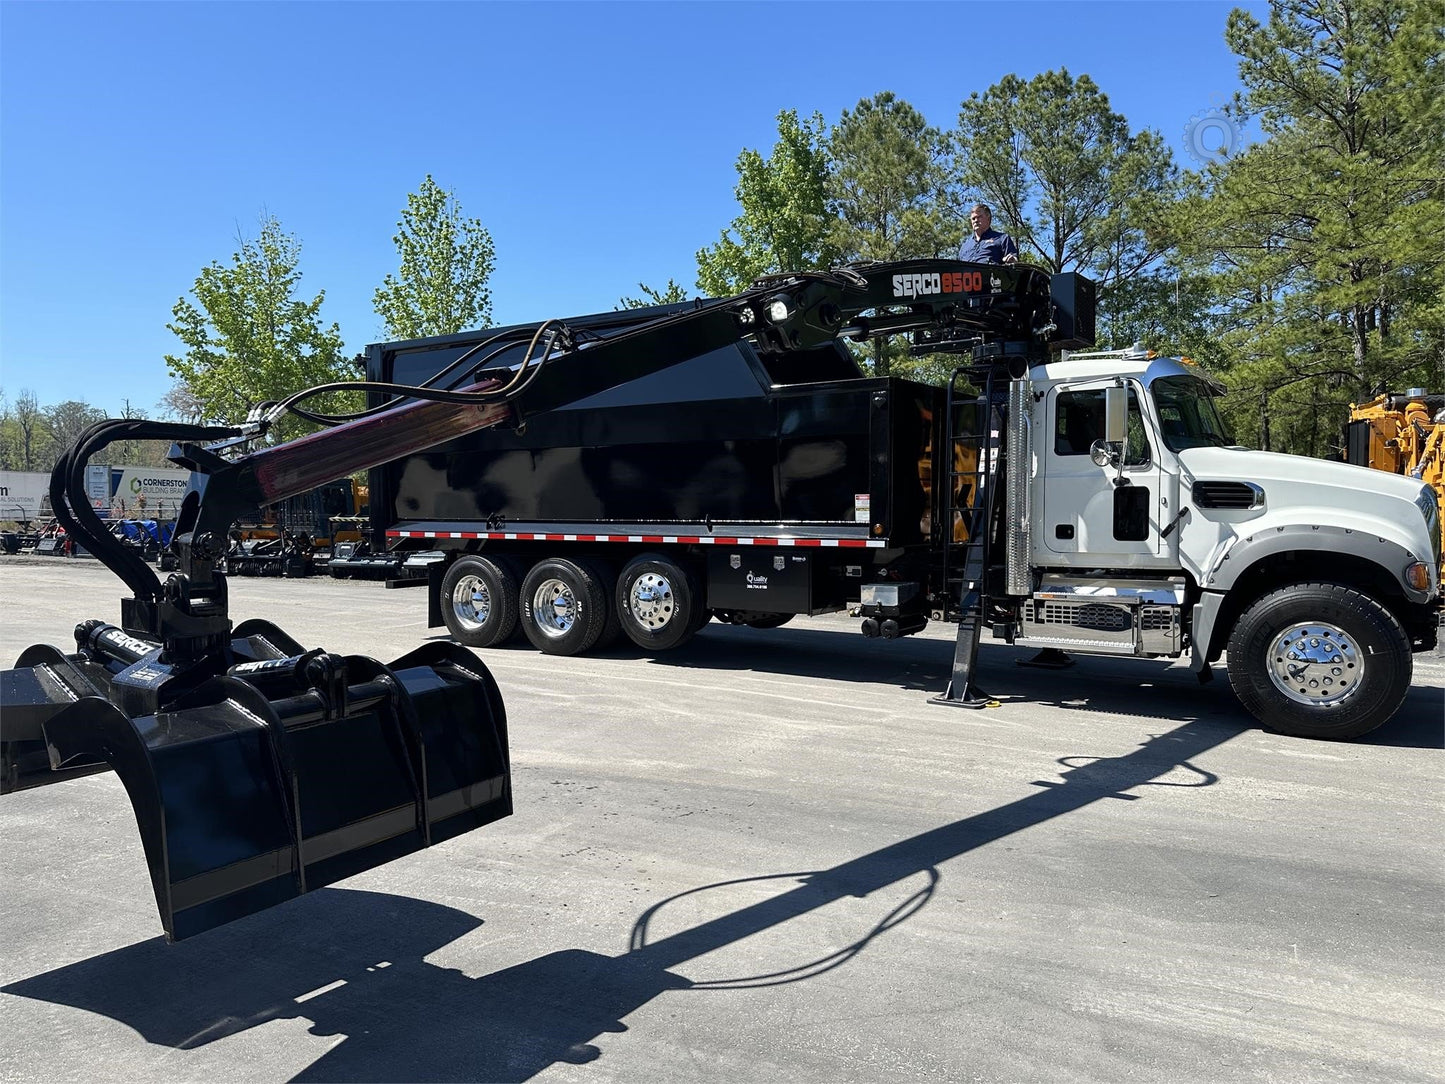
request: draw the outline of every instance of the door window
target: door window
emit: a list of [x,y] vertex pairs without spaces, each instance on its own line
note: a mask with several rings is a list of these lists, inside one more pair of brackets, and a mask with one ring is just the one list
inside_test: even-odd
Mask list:
[[[1089,455],[1093,441],[1104,438],[1105,392],[1103,388],[1089,391],[1063,392],[1058,396],[1055,420],[1054,451],[1059,456]],[[1152,454],[1136,394],[1132,388],[1129,392],[1127,421],[1128,439],[1125,465],[1131,467],[1148,466],[1152,461]]]

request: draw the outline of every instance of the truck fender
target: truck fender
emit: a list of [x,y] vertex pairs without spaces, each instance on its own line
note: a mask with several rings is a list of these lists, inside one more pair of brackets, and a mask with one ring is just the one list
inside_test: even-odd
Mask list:
[[[1412,588],[1403,578],[1406,568],[1414,562],[1429,560],[1428,556],[1417,556],[1400,543],[1368,531],[1327,525],[1289,524],[1264,529],[1240,539],[1219,557],[1203,578],[1202,586],[1209,592],[1228,593],[1249,568],[1268,557],[1292,551],[1304,551],[1353,555],[1378,566],[1397,584],[1408,599],[1417,603],[1427,603],[1429,594]],[[1203,638],[1198,635],[1196,626],[1196,642]]]

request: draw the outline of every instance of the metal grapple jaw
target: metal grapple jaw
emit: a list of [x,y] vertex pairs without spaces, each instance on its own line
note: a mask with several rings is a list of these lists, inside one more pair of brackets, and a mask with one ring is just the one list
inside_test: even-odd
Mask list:
[[505,710],[494,679],[472,652],[448,642],[430,643],[386,665],[368,658],[306,651],[268,621],[247,621],[230,632],[229,650],[208,663],[171,663],[161,644],[99,621],[77,627],[78,652],[68,655],[44,644],[26,650],[13,670],[0,672],[0,792],[24,789],[107,769],[115,769],[134,807],[161,918],[168,940],[185,938],[509,815],[512,807]]

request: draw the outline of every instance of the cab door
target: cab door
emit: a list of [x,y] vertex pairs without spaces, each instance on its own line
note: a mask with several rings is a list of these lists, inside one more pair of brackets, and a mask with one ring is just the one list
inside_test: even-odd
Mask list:
[[1161,536],[1162,473],[1151,434],[1140,409],[1138,387],[1131,382],[1128,389],[1128,440],[1123,472],[1113,465],[1097,466],[1089,454],[1094,441],[1104,437],[1105,392],[1114,380],[1051,387],[1046,398],[1045,425],[1038,449],[1043,474],[1042,507],[1035,523],[1039,558],[1074,565],[1125,567],[1158,563],[1164,544]]

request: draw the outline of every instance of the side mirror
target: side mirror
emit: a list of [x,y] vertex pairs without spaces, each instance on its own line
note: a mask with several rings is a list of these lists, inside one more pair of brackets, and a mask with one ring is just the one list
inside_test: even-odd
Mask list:
[[1107,441],[1103,439],[1098,439],[1092,442],[1089,453],[1092,462],[1099,467],[1107,467],[1113,465],[1117,462],[1117,454]]
[[1119,386],[1105,389],[1105,441],[1111,444],[1121,444],[1125,441],[1127,432],[1127,388]]
[[[1130,484],[1124,473],[1124,466],[1128,459],[1128,432],[1127,428],[1128,390],[1125,386],[1112,386],[1105,390],[1105,443],[1109,457],[1109,461],[1118,470],[1113,484],[1117,487]],[[1091,457],[1095,454],[1091,447]],[[1099,463],[1098,457],[1093,461]]]

